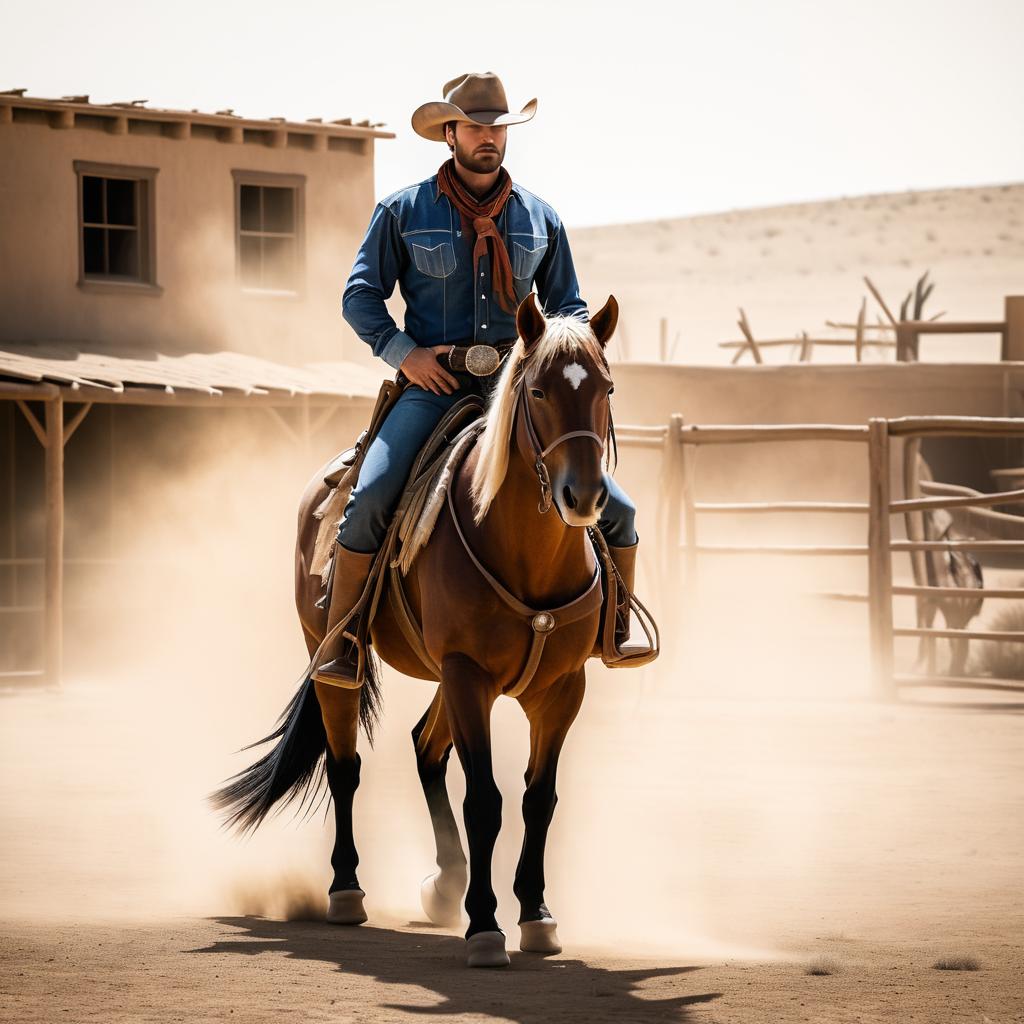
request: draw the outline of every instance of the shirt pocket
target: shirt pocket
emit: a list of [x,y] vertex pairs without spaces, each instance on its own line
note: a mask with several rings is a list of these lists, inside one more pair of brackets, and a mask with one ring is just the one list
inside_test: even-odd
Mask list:
[[537,237],[531,239],[524,239],[525,244],[513,240],[511,259],[513,275],[516,279],[532,281],[546,252],[548,242]]
[[410,240],[409,244],[416,269],[423,274],[433,278],[447,278],[456,268],[456,260],[453,246],[450,241],[443,241],[433,246]]

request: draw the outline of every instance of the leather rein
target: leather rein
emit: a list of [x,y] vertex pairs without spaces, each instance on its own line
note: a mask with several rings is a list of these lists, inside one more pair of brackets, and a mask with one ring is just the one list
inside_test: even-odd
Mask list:
[[[451,479],[447,491],[447,504],[457,534],[466,553],[477,570],[507,607],[519,617],[528,620],[532,630],[531,644],[526,661],[516,682],[503,692],[510,697],[518,697],[531,682],[539,665],[548,636],[557,628],[580,620],[599,611],[604,599],[601,583],[601,563],[595,552],[595,571],[590,583],[580,595],[565,604],[547,609],[534,608],[521,601],[491,572],[483,565],[472,549],[459,521],[452,496]],[[544,460],[557,446],[574,437],[589,437],[603,449],[606,441],[593,431],[577,430],[563,433],[547,446],[542,446],[533,423],[526,394],[527,389],[523,380],[517,401],[517,411],[521,416],[534,461],[533,466],[539,480],[542,495],[537,509],[544,515],[552,506],[550,475]]]

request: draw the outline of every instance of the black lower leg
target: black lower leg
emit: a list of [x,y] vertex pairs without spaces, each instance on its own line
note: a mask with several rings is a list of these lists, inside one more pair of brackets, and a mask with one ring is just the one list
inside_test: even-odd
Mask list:
[[430,815],[436,844],[436,862],[442,872],[455,872],[464,876],[466,869],[466,860],[446,785],[446,773],[452,745],[448,744],[439,758],[430,758],[420,745],[420,738],[430,713],[429,708],[411,733],[416,748],[417,769]]
[[501,795],[494,781],[488,755],[486,765],[480,764],[475,771],[472,765],[467,772],[464,815],[470,852],[470,879],[466,899],[466,909],[471,921],[466,933],[466,939],[478,932],[499,930],[495,915],[497,904],[491,881],[491,865],[494,846],[500,829],[502,801]]
[[358,864],[358,855],[354,844],[352,814],[354,795],[359,783],[361,757],[356,753],[353,759],[335,760],[329,749],[326,753],[326,773],[334,806],[335,826],[335,841],[331,861],[335,876],[328,892],[359,889],[356,872]]
[[514,892],[520,903],[520,922],[541,920],[552,916],[544,903],[544,858],[547,835],[557,800],[554,777],[539,779],[527,785],[523,800],[523,814],[525,829],[523,845],[515,876]]

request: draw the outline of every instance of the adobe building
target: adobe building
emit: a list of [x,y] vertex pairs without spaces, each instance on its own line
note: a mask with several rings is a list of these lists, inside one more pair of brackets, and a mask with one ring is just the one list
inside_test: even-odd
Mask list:
[[59,680],[65,567],[71,584],[75,565],[118,556],[115,550],[96,550],[97,530],[79,531],[83,521],[116,520],[116,497],[96,505],[95,495],[118,476],[118,460],[130,461],[170,428],[183,438],[207,434],[231,417],[270,420],[309,454],[318,432],[331,431],[317,450],[349,434],[376,392],[381,373],[340,315],[341,291],[374,205],[374,142],[394,136],[371,122],[242,118],[229,110],[212,113],[148,108],[143,101],[95,105],[86,95],[43,100],[18,89],[0,93],[0,521],[0,683]]
[[394,136],[369,123],[243,119],[226,110],[215,114],[148,109],[139,102],[100,106],[81,96],[56,101],[26,97],[18,91],[0,94],[0,305],[0,341],[21,344],[30,341],[129,343],[171,354],[228,349],[294,365],[351,358],[363,348],[340,319],[340,292],[374,204],[374,142]]

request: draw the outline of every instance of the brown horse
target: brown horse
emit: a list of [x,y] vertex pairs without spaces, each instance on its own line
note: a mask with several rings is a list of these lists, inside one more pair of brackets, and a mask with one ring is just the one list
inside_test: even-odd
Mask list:
[[[545,318],[531,295],[517,310],[518,340],[507,359],[489,404],[485,429],[452,481],[447,504],[404,581],[408,600],[441,678],[431,675],[406,640],[388,602],[382,602],[372,624],[373,646],[381,658],[403,674],[440,682],[432,701],[413,731],[418,770],[433,824],[439,870],[422,884],[424,910],[436,924],[457,923],[465,891],[469,966],[501,966],[509,963],[491,882],[492,851],[500,828],[502,800],[491,770],[490,711],[501,694],[516,698],[530,722],[530,751],[523,802],[525,836],[513,887],[520,904],[521,950],[559,952],[555,921],[544,902],[544,847],[556,800],[555,779],[560,750],[585,696],[585,663],[598,635],[602,591],[597,558],[586,528],[595,525],[607,499],[601,460],[609,436],[611,379],[604,351],[619,316],[614,297],[587,324],[576,318]],[[361,765],[356,745],[359,722],[371,736],[379,699],[379,679],[372,667],[359,690],[315,683],[307,675],[269,739],[278,741],[270,752],[215,794],[214,801],[242,830],[256,827],[276,802],[301,797],[315,802],[325,774],[335,808],[334,876],[328,920],[356,925],[366,919],[356,873],[358,860],[352,833],[352,805]],[[321,581],[308,572],[318,524],[311,514],[327,493],[320,473],[304,493],[299,513],[296,588],[298,611],[311,657],[326,633],[326,612],[316,606]],[[453,745],[466,776],[465,823],[469,847],[468,869],[446,788],[447,761]]]

